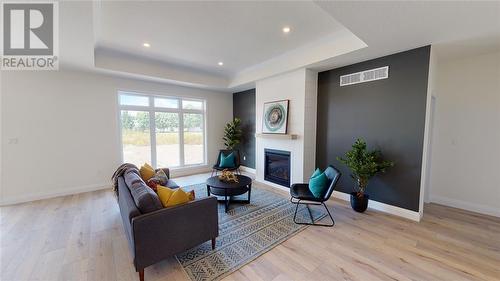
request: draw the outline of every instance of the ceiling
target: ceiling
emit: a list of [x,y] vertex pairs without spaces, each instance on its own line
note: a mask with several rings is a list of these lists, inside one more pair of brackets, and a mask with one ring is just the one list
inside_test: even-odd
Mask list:
[[[304,67],[321,71],[431,44],[439,57],[449,59],[467,54],[500,50],[500,2],[425,1],[296,1],[198,2],[64,1],[59,4],[60,21],[59,38],[61,66],[95,71],[134,78],[231,92],[239,89],[251,87],[255,81],[281,73]],[[292,31],[288,34],[282,33],[283,26],[289,26]],[[142,47],[145,42],[151,44],[150,48]],[[223,66],[216,65],[220,61],[224,62]]]
[[[177,65],[190,67],[217,74],[232,76],[245,69],[263,62],[284,53],[344,29],[340,24],[320,7],[309,1],[281,2],[266,2],[262,1],[246,2],[239,1],[229,2],[218,1],[188,2],[119,2],[109,1],[100,3],[98,21],[95,27],[97,38],[96,43],[98,47],[127,53]],[[292,31],[286,35],[282,30],[286,26],[290,27]],[[152,46],[148,48],[143,47],[145,41]],[[219,66],[217,62],[223,62],[224,66]]]
[[345,26],[368,45],[367,48],[329,59],[315,65],[317,70],[321,71],[387,55],[427,45],[439,46],[438,59],[457,57],[471,53],[488,50],[500,50],[500,1],[317,1],[316,3]]

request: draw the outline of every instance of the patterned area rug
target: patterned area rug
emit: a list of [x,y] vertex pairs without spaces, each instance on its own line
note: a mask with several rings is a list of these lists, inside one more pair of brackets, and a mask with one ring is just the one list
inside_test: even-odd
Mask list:
[[[216,243],[216,249],[212,250],[210,241],[200,245],[176,256],[189,277],[194,281],[209,280],[219,280],[281,243],[305,228],[307,226],[295,224],[293,220],[295,205],[289,202],[289,198],[281,194],[252,186],[251,204],[230,204],[228,213],[225,213],[223,204],[219,202],[219,236]],[[182,188],[188,191],[194,190],[198,198],[206,197],[206,184],[198,184]],[[306,208],[303,204],[299,209],[297,220],[304,221],[310,221]],[[311,207],[315,221],[322,218],[326,215],[318,211]],[[243,194],[241,199],[246,199],[247,194]]]

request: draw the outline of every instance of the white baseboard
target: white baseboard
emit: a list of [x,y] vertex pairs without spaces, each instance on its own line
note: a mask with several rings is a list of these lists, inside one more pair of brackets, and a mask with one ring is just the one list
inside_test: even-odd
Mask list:
[[241,171],[246,171],[244,172],[250,173],[255,175],[256,173],[256,169],[251,168],[244,166],[240,166]]
[[[376,210],[393,215],[405,218],[414,221],[419,222],[421,218],[419,212],[417,212],[402,208],[390,205],[376,201],[370,199],[368,207],[369,208]],[[254,181],[263,184],[283,190],[289,192],[289,188],[284,187],[264,180],[255,179]],[[337,191],[333,191],[332,196],[339,199],[346,201],[350,201],[350,194],[345,193]]]
[[439,204],[451,207],[462,209],[478,213],[498,217],[500,217],[500,209],[494,207],[477,204],[455,199],[439,196],[433,195],[431,194],[430,198],[430,202]]
[[283,190],[287,192],[291,191],[290,190],[290,189],[280,185],[270,182],[263,180],[258,179],[254,179],[254,181],[271,187]]
[[0,202],[0,206],[4,206],[39,200],[52,198],[56,197],[76,194],[81,193],[88,192],[105,189],[107,188],[111,189],[111,185],[108,183],[104,184],[97,184],[75,187],[62,189],[45,192],[40,192],[19,196],[14,196],[2,198]]
[[[420,222],[420,216],[419,212],[417,212],[402,208],[390,205],[376,201],[369,199],[368,209],[369,208],[397,216],[405,218],[410,220]],[[336,198],[346,201],[350,201],[350,194],[345,193],[337,191],[333,191],[332,195]]]

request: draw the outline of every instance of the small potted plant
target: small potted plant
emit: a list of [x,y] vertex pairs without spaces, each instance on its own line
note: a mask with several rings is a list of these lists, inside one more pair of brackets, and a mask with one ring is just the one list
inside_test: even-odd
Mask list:
[[337,160],[346,165],[351,171],[351,177],[356,181],[355,190],[351,194],[350,201],[353,209],[358,212],[364,212],[368,206],[369,195],[365,194],[368,183],[370,179],[379,173],[385,172],[387,168],[394,166],[394,163],[390,161],[383,161],[381,158],[381,151],[379,150],[368,151],[367,146],[365,141],[361,139],[357,139],[355,143],[352,145],[352,149],[345,154],[345,158],[337,157]]

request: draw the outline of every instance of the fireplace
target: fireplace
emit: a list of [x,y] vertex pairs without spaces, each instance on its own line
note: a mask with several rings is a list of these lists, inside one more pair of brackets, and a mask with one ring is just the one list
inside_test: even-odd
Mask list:
[[271,182],[290,188],[290,152],[286,151],[277,150],[269,149],[265,149],[264,168],[264,179]]

